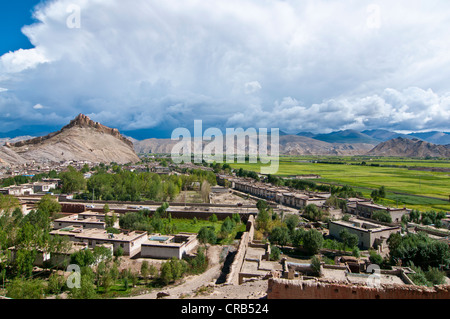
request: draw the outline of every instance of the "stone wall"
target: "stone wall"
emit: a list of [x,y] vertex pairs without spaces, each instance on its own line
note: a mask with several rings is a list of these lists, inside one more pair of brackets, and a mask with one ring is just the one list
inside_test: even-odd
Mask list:
[[380,288],[373,288],[365,286],[351,285],[347,285],[343,283],[320,282],[315,280],[290,280],[274,278],[269,279],[267,299],[271,299],[450,299],[450,285],[435,286],[431,288],[418,286],[404,285],[381,285]]

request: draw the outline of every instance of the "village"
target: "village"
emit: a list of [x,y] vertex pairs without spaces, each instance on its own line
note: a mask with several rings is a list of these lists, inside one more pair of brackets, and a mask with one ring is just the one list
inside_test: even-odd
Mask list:
[[[203,274],[191,275],[159,289],[144,289],[130,298],[205,299],[228,298],[244,299],[279,298],[342,298],[342,294],[333,292],[352,290],[351,298],[390,296],[401,296],[401,291],[408,291],[410,298],[418,297],[419,291],[438,298],[449,295],[447,288],[424,287],[414,282],[415,268],[401,263],[383,268],[374,262],[385,262],[390,257],[389,242],[391,235],[423,234],[448,246],[450,216],[443,216],[441,228],[421,225],[412,221],[404,222],[411,213],[410,209],[384,206],[374,203],[372,199],[354,197],[340,198],[346,203],[343,207],[332,206],[334,196],[329,192],[305,191],[271,185],[262,175],[259,182],[251,178],[237,176],[236,171],[216,173],[217,186],[211,186],[207,202],[170,202],[165,211],[172,218],[182,218],[192,220],[210,220],[214,216],[220,221],[233,218],[236,214],[246,228],[233,243],[224,246],[206,245],[197,233],[180,232],[165,234],[123,229],[119,225],[120,218],[128,213],[147,211],[150,217],[157,213],[164,203],[151,201],[127,202],[73,199],[73,194],[53,194],[62,185],[59,178],[44,178],[40,181],[0,188],[0,194],[14,196],[19,200],[22,213],[26,215],[35,210],[38,203],[45,196],[53,196],[61,206],[61,210],[52,223],[51,237],[67,238],[71,246],[63,252],[50,253],[44,249],[39,249],[33,264],[36,270],[54,267],[67,276],[65,269],[75,253],[100,247],[121,258],[121,270],[133,269],[138,273],[144,261],[151,263],[159,270],[167,260],[182,260],[187,257],[195,258],[202,247],[207,247],[209,266]],[[272,220],[280,225],[295,216],[292,232],[316,232],[333,247],[322,244],[312,252],[307,251],[304,238],[303,245],[292,247],[287,240],[278,239],[272,232],[268,237],[262,236],[260,217],[262,212],[272,212]],[[83,162],[60,163],[46,166],[30,165],[3,171],[3,178],[18,176],[31,176],[52,171],[61,172],[71,166],[78,170],[95,167],[100,163]],[[162,165],[159,159],[137,165],[123,166],[124,170],[135,172],[150,172],[163,175],[186,174],[187,168],[213,171],[212,167],[191,164],[173,165]],[[304,213],[313,206],[325,214],[326,218],[314,218]],[[389,222],[377,220],[373,216],[381,211],[392,217]],[[82,175],[88,180],[94,173],[89,170]],[[10,247],[12,261],[16,258],[15,247]],[[314,179],[318,176],[297,176],[298,179]],[[444,283],[449,285],[450,279],[445,276]],[[335,243],[345,243],[349,248]],[[322,289],[322,295],[317,293],[317,289]],[[382,288],[383,293],[375,292]]]

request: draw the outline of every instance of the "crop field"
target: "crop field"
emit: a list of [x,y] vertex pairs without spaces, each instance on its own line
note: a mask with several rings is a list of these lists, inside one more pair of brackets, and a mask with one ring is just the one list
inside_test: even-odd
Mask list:
[[[338,185],[349,185],[361,192],[368,197],[373,190],[385,185],[388,195],[384,202],[387,206],[405,205],[409,208],[424,210],[450,210],[450,172],[441,172],[414,170],[410,168],[424,167],[435,168],[450,168],[450,160],[420,159],[380,158],[356,157],[318,157],[307,156],[303,157],[281,157],[279,170],[276,175],[284,177],[306,174],[316,174],[322,177],[314,181],[318,183],[326,183]],[[259,172],[262,164],[232,164],[231,167]],[[367,165],[360,165],[363,161]]]

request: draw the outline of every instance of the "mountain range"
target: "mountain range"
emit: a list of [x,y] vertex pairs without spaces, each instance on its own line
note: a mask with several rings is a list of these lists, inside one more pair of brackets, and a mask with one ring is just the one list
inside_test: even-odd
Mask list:
[[[169,139],[153,138],[141,140],[123,136],[117,129],[107,127],[80,113],[75,119],[58,131],[39,137],[30,137],[0,138],[0,142],[5,145],[0,148],[0,166],[28,163],[34,161],[39,163],[52,162],[58,162],[70,160],[108,163],[113,162],[124,164],[138,162],[139,158],[136,153],[171,153],[173,147],[179,142]],[[279,138],[279,152],[283,155],[297,156],[302,155],[328,155],[345,156],[368,155],[373,156],[450,157],[450,133],[437,132],[402,134],[385,130],[369,130],[360,132],[353,130],[345,130],[324,134],[315,134],[308,132],[303,132],[293,136],[281,131]],[[246,148],[247,152],[253,147],[252,151],[256,153],[258,146],[247,144]],[[211,142],[203,142],[204,146]],[[224,141],[224,152],[226,143]]]
[[361,132],[354,130],[349,130],[337,131],[326,134],[316,134],[309,132],[303,132],[296,134],[299,136],[303,136],[327,142],[336,143],[366,143],[376,145],[383,142],[400,137],[410,139],[419,139],[433,144],[444,145],[450,144],[450,132],[439,132],[435,131],[422,133],[416,133],[404,134],[380,129],[375,130],[366,130]]

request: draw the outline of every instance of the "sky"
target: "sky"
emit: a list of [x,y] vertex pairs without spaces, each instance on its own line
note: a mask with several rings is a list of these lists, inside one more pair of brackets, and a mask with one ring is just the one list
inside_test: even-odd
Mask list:
[[396,1],[372,0],[132,0],[46,0],[40,1],[23,0],[19,1],[2,1],[0,5],[0,132],[19,131],[31,134],[63,126],[80,113],[136,138],[169,137],[174,129],[180,127],[192,128],[195,120],[203,120],[203,128],[277,128],[288,133],[308,132],[321,133],[349,129],[359,130],[382,129],[405,132],[416,131],[450,131],[450,3],[446,0],[400,0]]

